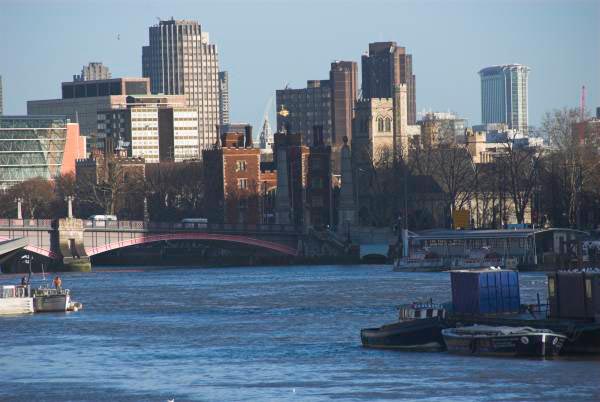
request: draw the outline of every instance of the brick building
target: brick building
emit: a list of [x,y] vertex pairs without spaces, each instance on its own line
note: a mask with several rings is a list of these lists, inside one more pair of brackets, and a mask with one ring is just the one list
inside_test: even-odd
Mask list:
[[203,151],[203,160],[206,184],[208,204],[212,207],[206,214],[210,222],[257,224],[272,220],[273,213],[271,203],[268,199],[273,197],[273,193],[276,181],[276,172],[266,164],[261,164],[260,149],[252,147],[252,133],[251,126],[247,125],[244,133],[230,132],[222,134],[220,147]]
[[331,146],[325,144],[323,140],[323,133],[321,127],[315,126],[314,130],[313,146],[309,147],[302,145],[302,134],[289,134],[279,133],[275,134],[275,149],[274,153],[278,176],[276,206],[277,223],[289,223],[306,226],[317,226],[330,225],[332,221],[331,161]]

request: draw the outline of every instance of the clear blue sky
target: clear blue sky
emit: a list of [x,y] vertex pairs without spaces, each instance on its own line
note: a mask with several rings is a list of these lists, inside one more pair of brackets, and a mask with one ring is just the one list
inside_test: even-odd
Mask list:
[[287,83],[296,88],[304,86],[307,79],[324,79],[328,77],[329,63],[334,60],[359,60],[369,42],[392,40],[406,47],[413,55],[413,68],[417,78],[417,109],[452,110],[477,125],[480,121],[480,84],[477,71],[483,67],[497,64],[520,63],[531,67],[529,91],[530,124],[538,125],[544,112],[559,107],[578,106],[581,86],[586,84],[588,109],[600,106],[600,2],[596,0],[429,1],[339,0],[331,1],[243,0],[195,1],[189,0],[134,1],[126,0],[0,0],[0,74],[3,78],[6,114],[25,114],[27,100],[60,98],[60,82],[67,81],[90,61],[100,61],[109,66],[113,76],[141,76],[141,47],[148,42],[148,27],[156,23],[157,18],[197,19],[219,48],[221,69],[229,71],[232,120],[251,122],[257,131],[267,102],[275,90]]

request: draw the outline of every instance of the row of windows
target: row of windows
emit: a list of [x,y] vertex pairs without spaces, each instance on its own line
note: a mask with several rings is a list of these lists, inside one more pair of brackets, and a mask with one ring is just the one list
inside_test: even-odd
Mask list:
[[527,242],[525,238],[513,239],[500,238],[496,239],[452,239],[426,240],[425,242],[426,246],[435,247],[450,247],[454,246],[470,248],[480,248],[486,246],[492,247],[498,249],[506,247],[504,246],[512,247],[525,248]]

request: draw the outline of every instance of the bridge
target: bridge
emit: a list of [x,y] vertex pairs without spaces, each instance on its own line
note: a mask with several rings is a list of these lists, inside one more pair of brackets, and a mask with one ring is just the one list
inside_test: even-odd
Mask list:
[[194,240],[212,242],[219,244],[237,244],[292,257],[303,254],[303,235],[301,229],[293,225],[259,224],[170,223],[135,221],[96,221],[71,218],[64,218],[55,220],[41,219],[0,219],[0,243],[16,239],[26,239],[26,246],[21,245],[26,251],[43,256],[61,265],[77,266],[89,264],[89,257],[110,251],[141,244],[178,240]]

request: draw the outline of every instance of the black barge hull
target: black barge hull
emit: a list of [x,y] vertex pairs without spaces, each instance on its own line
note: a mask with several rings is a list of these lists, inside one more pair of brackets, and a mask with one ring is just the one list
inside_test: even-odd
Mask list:
[[361,340],[364,347],[375,348],[404,350],[425,351],[438,351],[445,350],[444,340],[441,331],[448,327],[441,319],[421,319],[417,320],[401,322],[385,325],[379,328],[361,329]]
[[526,357],[548,357],[557,356],[560,352],[566,337],[555,334],[529,334],[527,335],[513,335],[485,337],[445,336],[444,338],[449,352],[459,354],[483,356]]
[[570,320],[548,319],[522,319],[509,317],[487,316],[452,315],[447,323],[449,327],[472,325],[513,326],[514,327],[527,326],[539,329],[547,329],[560,334],[566,335],[568,339],[564,343],[561,354],[563,355],[580,354],[600,354],[600,322],[585,322]]

